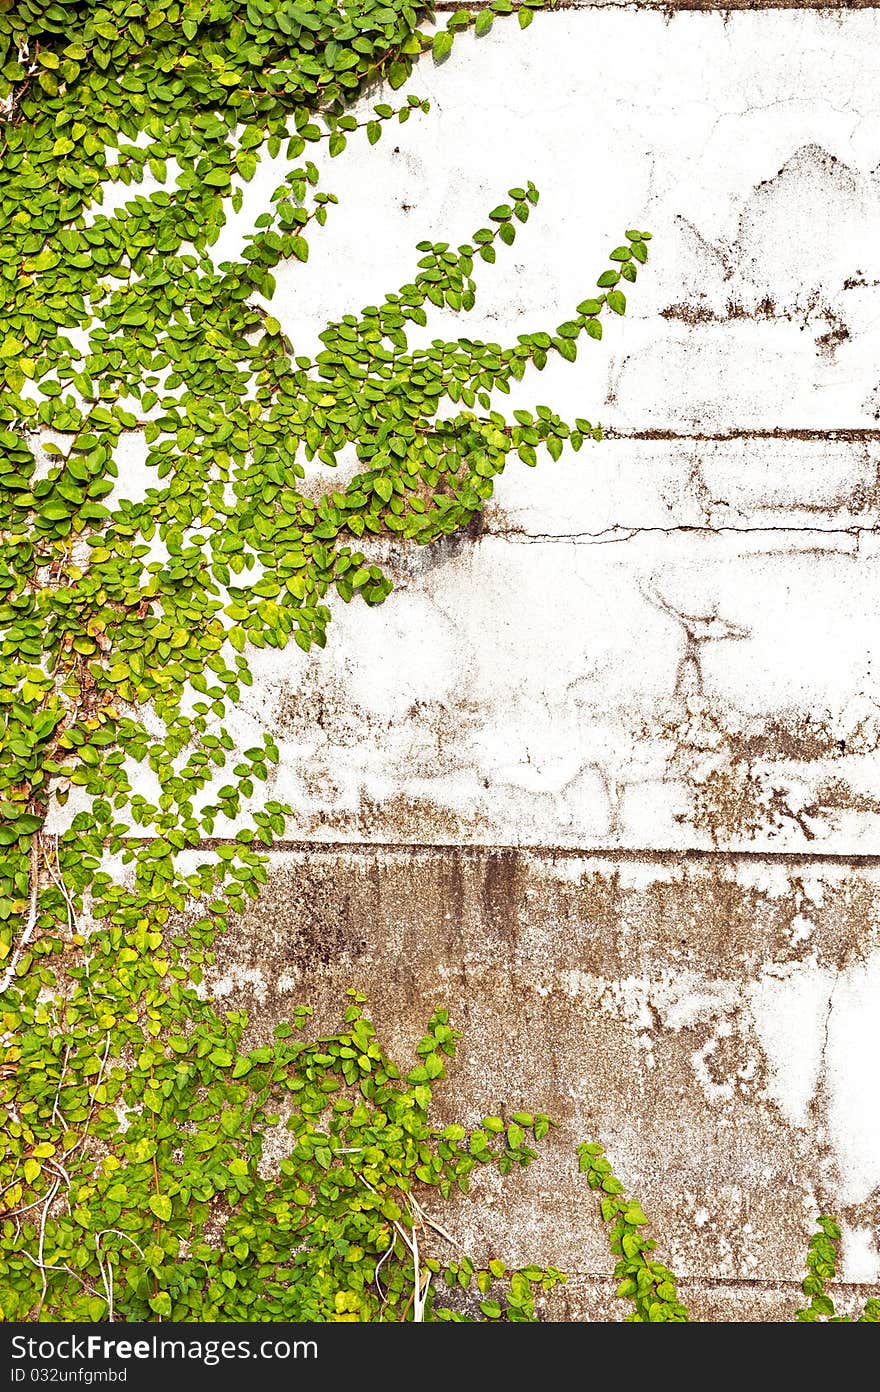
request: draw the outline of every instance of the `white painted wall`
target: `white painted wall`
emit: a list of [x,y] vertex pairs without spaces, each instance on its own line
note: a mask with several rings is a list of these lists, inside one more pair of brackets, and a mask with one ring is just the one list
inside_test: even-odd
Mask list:
[[[477,311],[462,321],[434,313],[424,337],[479,336],[508,342],[525,330],[556,327],[592,286],[623,229],[638,226],[655,234],[629,313],[575,364],[529,374],[508,406],[546,402],[565,414],[600,418],[615,437],[556,464],[512,465],[486,518],[486,534],[417,552],[386,553],[398,587],[379,612],[337,604],[326,652],[255,655],[256,680],[234,720],[243,743],[268,724],[282,748],[275,793],[295,803],[292,837],[338,847],[340,885],[372,845],[425,846],[426,863],[457,866],[457,846],[535,848],[528,866],[544,866],[551,880],[560,848],[579,853],[578,884],[618,885],[616,852],[641,875],[637,917],[559,921],[560,958],[544,967],[526,935],[516,970],[496,967],[493,916],[460,929],[458,945],[437,948],[439,966],[410,966],[410,998],[444,983],[453,1016],[481,1010],[506,1018],[517,1043],[518,1001],[531,1001],[538,1079],[587,1066],[570,1040],[579,1019],[600,1054],[634,1043],[625,1081],[634,1113],[614,1111],[614,1088],[584,1072],[573,1079],[567,1124],[588,1126],[590,1098],[601,1097],[606,1135],[624,1178],[643,1187],[646,1205],[681,1213],[675,1252],[694,1282],[731,1282],[733,1310],[751,1309],[744,1286],[758,1273],[792,1290],[818,1206],[835,1206],[846,1217],[845,1274],[850,1281],[880,1282],[879,900],[872,866],[852,857],[880,857],[880,14],[875,10],[742,10],[731,14],[590,6],[537,16],[528,33],[497,23],[491,36],[457,41],[452,60],[422,63],[410,85],[433,101],[429,114],[327,165],[326,183],[345,209],[314,237],[309,265],[281,270],[274,311],[302,352],[329,318],[356,309],[408,279],[416,242],[427,236],[457,243],[482,223],[508,186],[533,178],[543,193],[536,215],[494,267],[482,267]],[[366,984],[381,1015],[386,985],[410,960],[400,919],[381,916],[359,929],[369,945],[332,966],[312,968],[297,946],[305,909],[290,907],[287,875],[325,864],[329,849],[279,852],[264,911],[227,939],[221,988],[261,1016],[294,987],[319,995],[329,979]],[[646,1158],[685,1123],[701,1139],[704,1172],[680,1181]],[[738,934],[728,942],[717,880],[735,867]],[[581,965],[584,934],[606,933],[610,961],[604,974]],[[682,1080],[677,1102],[650,1075],[659,1048]],[[768,1126],[783,1213],[766,1198]],[[783,923],[775,938],[756,925],[750,942],[749,904]],[[676,888],[678,908],[654,933],[653,907]],[[481,1115],[479,1070],[462,1084],[464,1102]],[[270,172],[249,187],[246,213],[275,185]],[[549,907],[537,930],[541,953],[558,932]],[[551,1217],[568,1180],[541,1181]],[[710,962],[697,943],[705,919],[715,924]],[[440,921],[456,913],[447,889],[436,889]],[[540,906],[545,870],[523,873]],[[234,249],[241,226],[224,233],[218,257]],[[377,884],[399,872],[377,860]]]

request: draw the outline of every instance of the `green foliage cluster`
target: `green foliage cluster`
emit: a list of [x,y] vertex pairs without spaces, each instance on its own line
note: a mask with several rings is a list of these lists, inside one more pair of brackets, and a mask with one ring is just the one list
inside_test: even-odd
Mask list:
[[[380,82],[400,90],[422,53],[444,62],[459,32],[486,33],[512,0],[454,13],[433,33],[431,11],[399,0],[103,0],[0,0],[0,304],[0,882],[0,1314],[4,1319],[339,1320],[533,1320],[536,1294],[564,1279],[555,1268],[510,1270],[500,1257],[479,1269],[424,1205],[466,1187],[475,1165],[527,1166],[551,1123],[544,1115],[487,1116],[478,1127],[434,1126],[429,1107],[457,1039],[443,1011],[431,1018],[415,1067],[402,1071],[382,1048],[356,997],[335,1035],[304,1040],[305,1009],[258,1048],[244,1044],[245,1014],[221,1012],[202,990],[216,937],[266,882],[266,849],[283,833],[289,809],[270,798],[249,806],[280,755],[268,733],[238,756],[222,719],[249,681],[252,648],[324,645],[330,592],[378,605],[391,585],[368,551],[371,537],[427,543],[464,526],[482,509],[511,457],[531,466],[602,433],[587,419],[567,424],[545,405],[505,418],[492,401],[555,354],[568,361],[616,315],[648,254],[649,233],[629,230],[590,294],[555,331],[534,331],[507,345],[466,339],[411,348],[408,326],[425,327],[430,306],[467,312],[476,301],[475,271],[515,242],[539,196],[531,182],[513,189],[464,244],[424,241],[411,279],[380,302],[328,324],[315,359],[297,352],[271,306],[278,266],[308,261],[309,237],[337,201],[323,186],[317,150],[338,157],[360,127],[368,144],[428,106],[415,95],[355,117],[350,107]],[[639,1204],[627,1200],[599,1146],[584,1145],[580,1163],[600,1202],[633,1320],[686,1320],[670,1271],[652,1259]],[[211,250],[263,159],[285,153],[288,171],[234,259],[215,262]],[[807,1320],[834,1316],[823,1282],[834,1275],[833,1232],[826,1226],[811,1245]],[[127,435],[144,435],[153,482],[140,499],[127,498],[118,460]],[[303,484],[309,462],[332,468],[348,445],[361,463],[357,478],[316,498]],[[46,815],[75,789],[81,807],[60,836],[44,832]],[[517,8],[524,29],[541,0]]]
[[[796,1318],[798,1322],[852,1322],[849,1316],[836,1315],[834,1300],[828,1292],[826,1283],[836,1277],[837,1248],[841,1235],[837,1222],[831,1216],[823,1215],[817,1219],[818,1230],[810,1239],[806,1262],[808,1274],[803,1283],[804,1295],[810,1297],[809,1304],[797,1311]],[[880,1322],[880,1299],[869,1298],[856,1322]]]
[[[22,1318],[34,1309],[78,1320],[167,1318],[176,1321],[397,1321],[418,1315],[423,1319],[468,1317],[442,1304],[435,1276],[447,1268],[433,1252],[450,1241],[418,1201],[433,1190],[442,1198],[466,1187],[474,1165],[495,1165],[503,1175],[535,1157],[531,1141],[547,1133],[548,1117],[486,1118],[478,1127],[434,1126],[429,1118],[434,1082],[443,1078],[458,1037],[441,1010],[434,1015],[405,1077],[383,1049],[356,996],[338,1033],[307,1042],[298,1036],[310,1012],[298,1009],[294,1025],[279,1024],[270,1045],[243,1049],[244,1014],[230,1013],[222,1022],[209,1004],[187,996],[187,1021],[170,1012],[178,1031],[148,1042],[124,1062],[103,1051],[86,1100],[69,1065],[72,1047],[60,1038],[50,1055],[29,1057],[16,1099],[21,1115],[41,1119],[52,1109],[64,1127],[57,1139],[30,1147],[15,1198],[20,1221],[27,1211],[18,1195],[33,1190],[40,1215],[37,1245],[4,1243],[2,1308],[6,1319]],[[534,1268],[509,1273],[493,1262],[491,1271],[475,1273],[481,1289],[490,1278],[497,1298],[483,1313],[513,1320],[534,1319],[533,1287],[551,1288],[562,1275]]]
[[[676,1277],[670,1269],[650,1255],[656,1249],[656,1240],[645,1237],[643,1230],[648,1220],[639,1202],[626,1196],[624,1186],[614,1174],[601,1143],[582,1142],[578,1148],[579,1169],[599,1199],[601,1218],[607,1224],[610,1252],[618,1258],[614,1273],[619,1282],[616,1295],[633,1306],[626,1322],[691,1322],[689,1312],[678,1298]],[[833,1298],[828,1294],[826,1282],[836,1278],[837,1246],[841,1236],[839,1226],[833,1218],[821,1215],[817,1221],[818,1231],[810,1238],[806,1262],[808,1274],[803,1283],[804,1294],[811,1297],[809,1306],[795,1311],[796,1322],[853,1322],[850,1316],[836,1316]],[[880,1300],[869,1297],[855,1322],[880,1322]]]
[[586,1175],[589,1186],[599,1194],[602,1220],[609,1225],[609,1242],[611,1253],[618,1257],[614,1275],[620,1283],[617,1289],[618,1296],[631,1302],[634,1310],[627,1318],[629,1322],[689,1322],[688,1310],[678,1300],[675,1277],[670,1269],[649,1255],[656,1246],[655,1240],[645,1237],[641,1230],[649,1222],[639,1202],[625,1197],[623,1183],[612,1173],[612,1168],[600,1144],[584,1142],[578,1148],[579,1170]]
[[[380,302],[328,324],[316,358],[298,353],[271,307],[279,264],[301,267],[336,198],[322,186],[317,150],[337,157],[360,125],[368,144],[427,105],[415,95],[355,117],[350,106],[381,82],[397,91],[423,52],[444,61],[455,35],[514,8],[503,0],[476,16],[462,9],[431,34],[432,12],[400,0],[308,0],[0,0],[0,291],[4,327],[0,350],[0,1060],[0,1312],[7,1318],[429,1318],[433,1306],[417,1269],[415,1190],[465,1185],[473,1163],[527,1164],[548,1119],[488,1120],[468,1136],[431,1130],[426,1109],[454,1037],[442,1016],[432,1020],[421,1063],[402,1081],[355,1007],[341,1034],[307,1047],[280,1031],[270,1047],[243,1047],[244,1016],[219,1012],[202,991],[215,937],[266,882],[266,850],[284,830],[288,807],[254,797],[280,756],[268,733],[237,756],[223,717],[250,681],[252,648],[324,645],[330,592],[379,604],[391,583],[362,547],[376,536],[426,543],[462,527],[480,511],[512,456],[529,465],[601,433],[589,420],[567,424],[546,406],[505,419],[492,399],[556,354],[569,362],[626,304],[623,290],[647,258],[648,233],[629,231],[591,293],[555,331],[524,334],[509,345],[466,339],[411,348],[407,330],[424,326],[431,306],[466,312],[475,303],[475,272],[516,240],[539,196],[531,182],[514,188],[464,244],[422,241],[412,278]],[[235,258],[216,261],[211,249],[262,160],[285,154],[287,172]],[[499,1271],[471,1272],[457,1257],[449,1276],[456,1289],[473,1275],[487,1318],[531,1318],[533,1282],[553,1284],[559,1273],[510,1273],[504,1298],[489,1293]],[[118,459],[129,434],[145,440],[151,483],[141,498],[127,497]],[[331,469],[347,445],[361,461],[356,478],[317,497],[303,484],[309,462]],[[268,1178],[261,1170],[283,1106],[295,1146]],[[60,836],[45,833],[45,818],[74,791],[79,807]]]

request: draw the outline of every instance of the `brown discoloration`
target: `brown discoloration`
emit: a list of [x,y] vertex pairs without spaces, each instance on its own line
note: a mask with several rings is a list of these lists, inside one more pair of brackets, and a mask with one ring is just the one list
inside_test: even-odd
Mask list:
[[[677,711],[639,729],[642,738],[660,738],[671,746],[667,761],[670,772],[685,783],[691,794],[691,809],[679,817],[699,831],[708,833],[714,845],[777,834],[786,827],[797,826],[808,842],[815,841],[818,830],[832,823],[836,812],[855,811],[878,813],[880,803],[835,778],[822,781],[811,797],[798,801],[786,785],[792,778],[791,765],[829,764],[875,752],[880,746],[880,733],[876,719],[863,718],[842,732],[829,713],[823,718],[800,711],[760,718],[719,711],[716,703],[705,697],[698,648],[687,640],[675,692],[679,699]],[[689,683],[685,681],[688,660],[693,668]]]
[[[766,294],[750,310],[740,301],[729,301],[723,314],[717,313],[704,303],[674,303],[661,310],[661,317],[683,323],[693,328],[708,324],[722,324],[743,320],[774,322],[783,321],[798,323],[803,330],[811,325],[824,323],[828,326],[815,340],[819,354],[827,358],[833,358],[838,348],[852,337],[849,328],[833,306],[822,302],[818,292],[812,292],[806,299],[805,303],[783,308],[778,307],[772,298]],[[851,287],[852,281],[846,281],[842,288]]]
[[698,304],[675,303],[664,308],[660,313],[663,318],[680,321],[692,327],[701,324],[716,322],[717,316],[707,306]]
[[488,851],[485,862],[485,869],[481,895],[482,908],[487,929],[490,934],[513,945],[517,937],[519,892],[517,880],[518,858],[516,852],[510,849]]
[[[608,855],[584,857],[496,848],[311,848],[276,855],[262,903],[218,942],[215,977],[221,979],[224,1002],[251,1010],[250,1039],[262,1041],[299,1001],[313,1005],[316,1033],[338,1025],[348,986],[364,990],[381,1035],[396,1058],[406,1064],[432,1010],[442,1003],[465,1035],[447,1084],[437,1092],[437,1119],[472,1124],[485,1114],[525,1108],[546,1111],[558,1121],[534,1168],[503,1183],[481,1168],[470,1196],[436,1208],[439,1220],[477,1255],[502,1255],[512,1262],[544,1261],[599,1276],[609,1270],[604,1236],[576,1171],[574,1148],[585,1137],[601,1137],[618,1172],[654,1218],[666,1254],[695,1277],[736,1281],[766,1272],[777,1280],[798,1281],[814,1212],[808,1201],[829,1169],[814,1128],[791,1127],[767,1093],[766,1062],[747,1007],[747,983],[767,968],[807,962],[843,968],[880,944],[880,872],[794,872],[774,888],[760,887],[752,871],[723,858],[653,865]],[[809,918],[811,933],[794,931]]]
[[[678,1283],[679,1298],[687,1305],[692,1322],[791,1322],[805,1302],[799,1281],[779,1282],[772,1279],[734,1281],[681,1279]],[[569,1274],[566,1284],[539,1299],[538,1304],[542,1318],[557,1322],[622,1322],[632,1307],[615,1296],[618,1281],[576,1271]],[[876,1288],[837,1281],[830,1287],[838,1312],[853,1316],[861,1312],[867,1299],[876,1295]],[[661,1241],[657,1255],[661,1261],[668,1256]]]
[[332,827],[334,834],[351,835],[368,840],[382,840],[392,829],[396,835],[412,838],[413,843],[443,841],[456,842],[464,836],[472,835],[477,836],[486,829],[486,823],[478,815],[462,816],[429,799],[403,795],[396,795],[380,801],[363,793],[357,812],[345,813],[320,814],[320,824]]
[[[663,11],[671,18],[677,13],[702,12],[718,13],[724,16],[739,11],[807,10],[849,11],[876,8],[876,0],[722,0],[660,0],[557,0],[554,10],[578,10],[628,8]],[[434,9],[442,13],[485,8],[489,0],[439,0]]]
[[860,812],[875,815],[880,814],[880,799],[862,791],[858,791],[843,779],[829,779],[816,790],[815,808],[824,811],[829,810]]
[[712,431],[685,430],[662,427],[629,430],[603,426],[605,439],[619,439],[655,442],[672,441],[689,442],[693,441],[716,442],[739,440],[792,440],[820,443],[830,441],[858,444],[874,444],[880,441],[880,430],[870,427],[836,427],[832,430],[825,428],[797,427],[734,427]]
[[817,338],[816,343],[825,356],[832,358],[839,347],[852,337],[847,326],[835,316],[832,321],[828,331]]

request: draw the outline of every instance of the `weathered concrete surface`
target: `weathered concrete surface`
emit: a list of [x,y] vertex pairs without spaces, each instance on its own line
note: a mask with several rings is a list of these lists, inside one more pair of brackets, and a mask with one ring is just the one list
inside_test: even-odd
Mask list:
[[[461,38],[446,64],[421,63],[408,85],[433,100],[432,112],[391,131],[364,157],[326,163],[325,178],[346,206],[314,239],[308,268],[279,266],[276,308],[298,348],[311,349],[328,316],[354,310],[409,277],[416,242],[426,236],[459,242],[477,228],[507,188],[532,177],[543,193],[537,211],[494,265],[480,267],[477,306],[468,316],[432,312],[423,339],[463,333],[504,343],[525,330],[556,326],[592,288],[606,253],[634,223],[653,231],[652,261],[632,291],[626,323],[609,326],[602,345],[586,344],[576,364],[559,363],[525,379],[515,404],[548,401],[570,415],[599,415],[606,425],[714,433],[729,428],[877,427],[880,194],[875,144],[880,101],[873,58],[880,35],[878,11],[662,14],[629,7],[538,14],[526,35],[499,22],[485,39]],[[247,207],[258,208],[275,177],[268,172],[246,188]],[[217,247],[233,246],[239,231],[231,226]],[[830,77],[845,72],[844,88]]]
[[[702,1322],[788,1322],[803,1302],[799,1286],[770,1282],[696,1282],[684,1280],[679,1283],[679,1294],[688,1307],[692,1320]],[[615,1322],[625,1319],[629,1307],[614,1296],[617,1282],[573,1274],[566,1284],[538,1301],[537,1306],[543,1318],[564,1321]],[[839,1283],[833,1288],[837,1312],[857,1317],[869,1297],[876,1294],[876,1287]]]
[[868,853],[879,851],[880,688],[864,617],[880,600],[880,571],[873,536],[774,529],[752,532],[703,530],[689,534],[626,530],[617,544],[593,544],[588,537],[485,535],[390,558],[399,589],[380,612],[366,615],[357,605],[338,614],[327,650],[307,661],[266,652],[257,658],[258,683],[243,698],[237,721],[243,741],[268,720],[284,753],[273,791],[296,807],[291,835],[319,839],[657,848],[719,845]]
[[544,1260],[593,1278],[608,1272],[609,1259],[591,1197],[577,1174],[575,1147],[579,1139],[601,1137],[625,1183],[640,1195],[674,1268],[706,1293],[712,1281],[781,1283],[792,1301],[816,1210],[834,1206],[846,1226],[844,1276],[859,1283],[880,1281],[880,1255],[872,1232],[880,1183],[880,1091],[873,1062],[880,1047],[880,870],[800,862],[772,866],[755,859],[589,856],[459,848],[311,848],[275,853],[269,887],[258,907],[223,940],[211,984],[221,1001],[250,1010],[253,1037],[261,1038],[300,1000],[314,1005],[318,1030],[337,1021],[347,987],[365,990],[374,1019],[396,1058],[409,1058],[433,1007],[446,1003],[465,1038],[437,1099],[441,1118],[473,1123],[485,1114],[524,1109],[547,1112],[559,1123],[531,1171],[504,1181],[480,1170],[470,1197],[441,1218],[467,1248],[516,1261]]
[[[570,363],[529,374],[503,409],[544,402],[611,427],[606,443],[532,472],[515,464],[501,482],[482,531],[415,552],[384,551],[398,589],[378,613],[338,604],[325,653],[256,654],[257,679],[234,718],[243,745],[268,726],[282,749],[274,793],[294,803],[293,845],[276,853],[264,901],[222,941],[213,985],[229,1004],[248,1006],[258,1036],[300,1000],[314,1004],[319,1023],[335,1023],[346,987],[360,986],[393,1051],[411,1051],[433,1006],[446,1005],[466,1037],[439,1106],[448,1119],[531,1106],[560,1121],[534,1168],[501,1188],[484,1175],[442,1221],[479,1255],[557,1262],[573,1279],[547,1302],[552,1319],[619,1319],[601,1227],[573,1162],[578,1139],[601,1138],[628,1188],[640,1195],[699,1319],[787,1319],[796,1307],[806,1244],[817,1211],[831,1209],[844,1219],[843,1308],[851,1309],[880,1283],[880,697],[875,616],[880,596],[880,178],[878,167],[880,13],[859,7],[779,6],[701,14],[702,2],[621,8],[612,2],[537,16],[526,37],[500,23],[485,40],[461,39],[449,64],[422,63],[408,85],[433,99],[432,111],[322,172],[346,206],[313,241],[309,267],[281,267],[274,309],[300,351],[316,350],[322,325],[408,279],[420,238],[464,239],[509,186],[533,177],[543,190],[538,212],[481,280],[473,315],[433,314],[423,338],[464,334],[502,342],[567,319],[627,226],[656,234],[627,316]],[[271,169],[248,185],[242,218],[223,233],[216,257],[230,253],[278,180]],[[121,489],[135,496],[146,485],[142,445],[131,437]]]
[[293,802],[292,844],[275,855],[264,901],[223,940],[213,983],[224,1001],[248,1007],[257,1036],[303,999],[330,1026],[350,985],[362,988],[393,1052],[410,1053],[433,1006],[446,1005],[465,1037],[438,1106],[448,1120],[529,1106],[559,1120],[533,1169],[501,1186],[485,1174],[441,1219],[476,1255],[556,1262],[572,1279],[546,1302],[550,1319],[619,1319],[606,1242],[573,1158],[578,1139],[601,1138],[629,1189],[640,1195],[697,1319],[786,1320],[797,1307],[806,1245],[817,1212],[831,1209],[844,1220],[842,1309],[853,1310],[880,1283],[880,693],[876,647],[880,481],[880,187],[877,169],[877,11],[679,13],[597,6],[538,16],[525,39],[503,24],[438,69],[423,63],[409,84],[435,104],[364,158],[326,168],[347,209],[315,239],[308,273],[282,268],[275,310],[301,350],[313,349],[326,318],[359,307],[406,278],[417,239],[466,237],[508,186],[534,177],[543,194],[537,215],[493,268],[485,267],[473,316],[433,315],[424,338],[462,333],[499,342],[561,321],[588,290],[622,228],[653,230],[652,260],[631,294],[631,313],[569,363],[527,377],[503,408],[544,402],[611,427],[605,444],[531,471],[515,463],[501,482],[481,531],[419,551],[383,550],[398,589],[378,613],[338,604],[325,653],[257,654],[257,680],[235,717],[243,743],[268,724],[282,748],[275,793]]
[[[423,337],[463,332],[507,342],[524,329],[555,325],[591,286],[605,252],[634,221],[655,231],[651,262],[630,294],[632,312],[571,363],[528,375],[506,406],[548,401],[569,415],[598,416],[620,437],[532,472],[516,462],[501,482],[481,539],[457,538],[426,551],[385,553],[399,590],[377,614],[338,605],[326,653],[258,656],[259,681],[238,712],[242,741],[269,720],[284,749],[276,792],[296,805],[292,836],[319,839],[654,848],[713,847],[880,853],[877,665],[867,615],[876,611],[880,371],[880,182],[875,167],[880,98],[872,58],[880,33],[878,12],[675,14],[598,7],[539,15],[525,37],[499,23],[486,39],[458,41],[454,62],[420,65],[410,84],[435,104],[360,159],[327,164],[326,177],[347,208],[315,238],[309,267],[280,267],[276,311],[299,347],[312,347],[326,317],[356,307],[404,279],[420,236],[465,237],[508,185],[533,175],[545,191],[535,216],[493,267],[482,267],[480,297],[473,315],[433,314]],[[269,173],[247,190],[246,213],[274,183]],[[827,80],[830,71],[847,72],[845,100]]]

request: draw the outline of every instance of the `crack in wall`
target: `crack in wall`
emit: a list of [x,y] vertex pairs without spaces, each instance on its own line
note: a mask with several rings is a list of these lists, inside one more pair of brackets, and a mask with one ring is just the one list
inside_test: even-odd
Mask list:
[[704,688],[701,653],[702,646],[712,642],[747,639],[751,634],[749,629],[720,617],[716,607],[705,614],[688,614],[678,609],[656,590],[650,590],[640,585],[641,592],[649,604],[670,616],[679,626],[684,638],[684,649],[678,664],[673,694],[683,700],[692,695],[702,695]]
[[[826,779],[809,801],[794,794],[788,765],[832,761],[877,751],[880,739],[876,716],[869,713],[845,730],[835,729],[830,714],[822,721],[811,712],[780,713],[757,722],[730,712],[721,715],[706,696],[701,651],[707,642],[748,639],[750,630],[720,616],[716,607],[704,614],[683,613],[656,590],[641,588],[645,599],[679,625],[683,642],[672,693],[677,709],[671,714],[647,719],[637,731],[638,738],[666,740],[671,747],[665,763],[669,774],[682,780],[692,800],[688,811],[675,815],[678,822],[708,833],[716,846],[732,837],[776,834],[790,821],[809,843],[816,839],[819,829],[840,810],[848,810],[860,796],[844,779]],[[878,803],[861,794],[864,811],[877,814]]]
[[736,534],[748,535],[755,534],[842,536],[858,539],[864,534],[880,536],[880,526],[860,524],[833,527],[780,525],[776,526],[747,526],[731,524],[677,524],[668,526],[616,524],[598,531],[583,531],[567,533],[540,533],[509,525],[493,526],[490,512],[483,535],[503,537],[520,544],[612,544],[625,542],[646,534],[668,535],[687,534],[707,535]]
[[[748,12],[800,10],[855,11],[880,7],[875,0],[723,0],[723,4],[716,0],[557,0],[553,7],[554,11],[583,10],[632,10],[663,11],[671,18],[677,13],[701,12],[716,13],[727,19],[732,12]],[[433,7],[437,13],[448,13],[463,10],[480,10],[488,7],[490,0],[438,0]],[[514,9],[522,8],[515,0]]]
[[823,443],[828,441],[859,444],[880,442],[880,429],[873,427],[742,427],[732,426],[712,431],[684,430],[662,427],[625,429],[612,426],[602,426],[605,440],[623,440],[665,442],[698,442],[711,443],[741,440],[790,440]]
[[[851,869],[880,869],[880,853],[827,851],[818,846],[800,850],[780,850],[769,846],[761,849],[716,847],[616,846],[592,844],[577,846],[558,846],[554,844],[493,842],[352,840],[303,838],[279,838],[272,843],[271,854],[346,855],[369,857],[384,855],[412,858],[431,856],[481,857],[492,852],[512,852],[519,856],[548,862],[585,859],[615,863],[673,865],[679,862],[706,862],[724,867],[729,864],[762,864],[809,868],[818,865]],[[225,836],[203,837],[193,851],[209,851],[236,843],[235,833]],[[151,842],[155,837],[133,835],[125,840],[133,846]]]
[[[827,1120],[831,1090],[828,1072],[827,1053],[829,1044],[831,1019],[834,1007],[834,998],[842,979],[841,972],[836,972],[829,989],[822,1028],[822,1036],[816,1085],[810,1104],[810,1110],[817,1147],[816,1186],[820,1209],[827,1212],[833,1210],[836,1202],[839,1185],[837,1158],[830,1138]],[[829,1170],[834,1177],[833,1182],[829,1179]]]
[[[651,427],[627,429],[613,426],[602,426],[603,438],[609,440],[708,442],[719,442],[739,440],[791,440],[823,442],[834,441],[855,443],[880,442],[880,427],[744,427],[732,426],[714,431],[684,430],[662,427]],[[134,426],[123,427],[121,435],[139,434],[155,421],[145,418],[136,420]],[[49,433],[44,427],[39,430],[29,429],[23,433],[29,437]],[[328,465],[328,473],[333,472]]]

